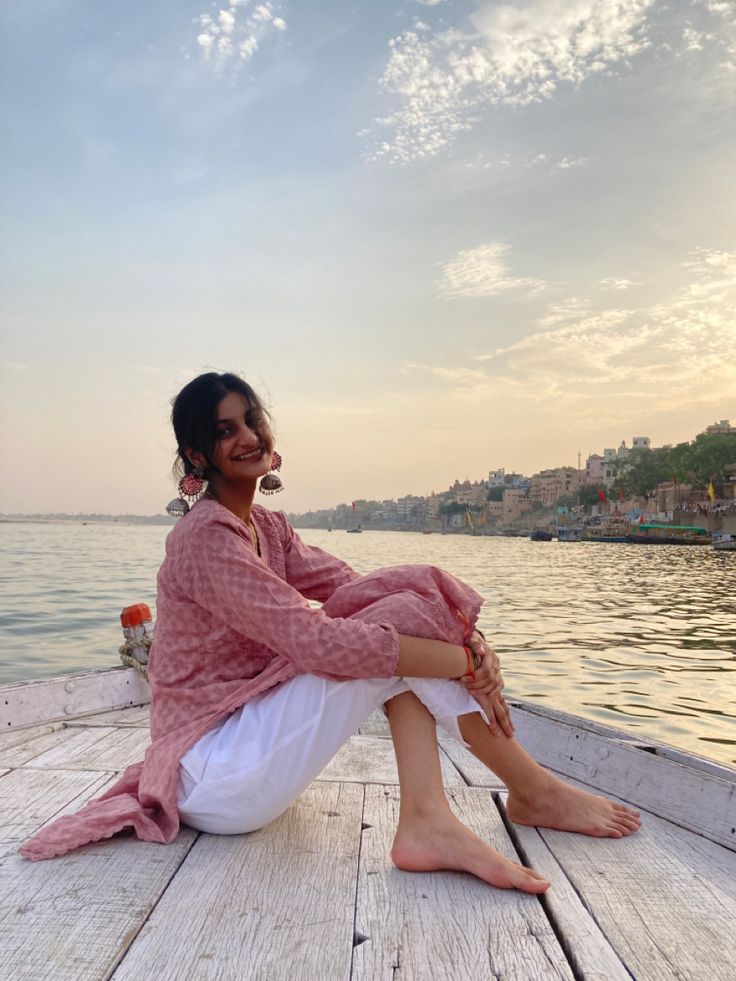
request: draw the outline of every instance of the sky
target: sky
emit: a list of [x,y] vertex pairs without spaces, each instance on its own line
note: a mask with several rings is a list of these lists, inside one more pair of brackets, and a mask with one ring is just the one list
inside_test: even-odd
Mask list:
[[645,435],[657,446],[691,439],[713,421],[736,416],[736,0],[466,0],[372,0],[355,5],[331,0],[163,0],[122,4],[101,0],[38,0],[1,6],[0,305],[0,422],[3,451],[0,512],[159,513],[174,494],[170,398],[202,370],[239,371],[263,395],[273,414],[286,492],[266,503],[293,511],[445,490],[456,479],[482,479],[495,468],[531,474]]

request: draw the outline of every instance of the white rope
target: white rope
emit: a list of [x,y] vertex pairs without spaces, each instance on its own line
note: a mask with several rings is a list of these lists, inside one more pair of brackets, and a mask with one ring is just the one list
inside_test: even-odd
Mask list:
[[[148,653],[153,641],[152,637],[145,635],[139,639],[127,640],[120,646],[119,651],[120,657],[123,664],[136,670],[148,681],[147,665]],[[143,663],[131,653],[145,647],[146,661]]]

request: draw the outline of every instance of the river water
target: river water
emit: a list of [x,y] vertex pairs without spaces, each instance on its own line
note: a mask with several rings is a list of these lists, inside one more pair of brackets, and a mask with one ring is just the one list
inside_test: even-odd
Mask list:
[[[533,543],[524,539],[366,532],[361,535],[309,530],[300,533],[307,540],[339,555],[361,573],[386,565],[420,562],[439,565],[466,581],[487,599],[479,624],[502,658],[508,697],[530,700],[630,730],[729,763],[736,763],[736,553],[716,553],[708,547],[656,546],[586,543]],[[0,638],[1,642],[0,683],[119,664],[117,650],[122,638],[118,616],[122,606],[145,601],[155,610],[155,577],[169,527],[110,523],[19,523],[0,523]]]

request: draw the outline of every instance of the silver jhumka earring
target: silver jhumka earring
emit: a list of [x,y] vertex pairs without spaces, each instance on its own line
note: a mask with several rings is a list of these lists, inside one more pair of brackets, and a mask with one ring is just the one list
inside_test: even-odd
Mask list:
[[[261,480],[259,484],[259,491],[265,495],[272,495],[283,490],[283,485],[281,479],[273,472],[268,472]],[[273,451],[271,471],[276,471],[280,470],[282,463],[282,458],[278,452]]]
[[191,509],[187,497],[193,502],[199,499],[204,489],[204,470],[196,465],[192,471],[181,479],[178,485],[180,496],[169,502],[165,509],[168,514],[175,517],[181,517]]

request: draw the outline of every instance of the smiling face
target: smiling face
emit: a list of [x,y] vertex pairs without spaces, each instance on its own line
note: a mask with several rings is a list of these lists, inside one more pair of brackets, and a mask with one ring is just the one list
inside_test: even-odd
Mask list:
[[218,472],[211,477],[213,482],[231,482],[254,481],[268,472],[271,468],[273,449],[273,437],[265,417],[239,393],[230,392],[220,402],[217,410],[216,439],[212,462]]

